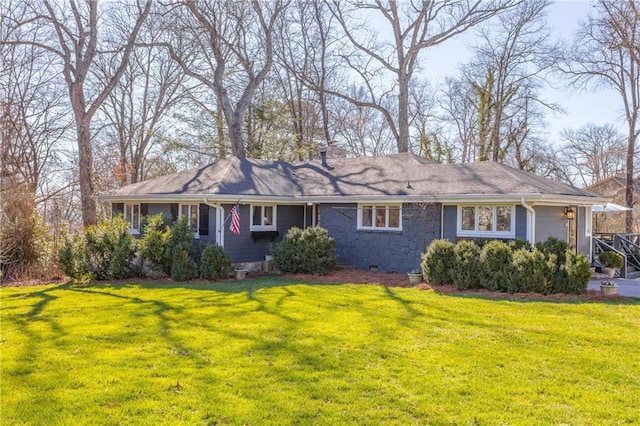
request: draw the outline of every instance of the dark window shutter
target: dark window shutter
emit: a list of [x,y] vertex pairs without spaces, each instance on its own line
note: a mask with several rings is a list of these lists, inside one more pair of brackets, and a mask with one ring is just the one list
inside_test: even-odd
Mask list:
[[199,231],[200,235],[205,236],[209,236],[209,206],[206,204],[199,204]]
[[178,219],[178,214],[179,204],[175,203],[171,203],[173,204],[170,204],[170,212],[172,221],[174,221]]
[[148,205],[147,203],[143,203],[141,204],[140,205],[140,215],[143,216],[148,216]]
[[117,216],[119,214],[124,214],[124,203],[112,203],[112,214],[113,216]]

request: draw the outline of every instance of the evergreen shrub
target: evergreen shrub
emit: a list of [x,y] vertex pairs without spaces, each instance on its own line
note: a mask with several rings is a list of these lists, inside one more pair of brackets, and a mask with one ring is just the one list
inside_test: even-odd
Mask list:
[[454,244],[447,240],[442,239],[438,240],[434,240],[427,249],[427,252],[422,255],[422,261],[421,265],[423,273],[429,283],[440,285],[448,284],[454,282],[454,269],[456,264]]
[[197,267],[190,253],[189,246],[184,243],[172,248],[172,253],[171,276],[174,281],[189,281],[197,275]]
[[200,278],[214,280],[226,278],[233,272],[233,266],[229,257],[223,247],[215,245],[208,245],[201,251],[200,266]]
[[509,288],[513,273],[513,253],[507,244],[502,241],[496,240],[485,244],[481,252],[480,258],[482,265],[482,275],[481,280],[482,286],[488,290],[506,292]]
[[513,267],[512,276],[508,290],[509,293],[524,292],[534,292],[544,294],[548,294],[552,291],[553,273],[555,266],[555,259],[551,263],[542,251],[535,249],[531,251],[523,248],[518,250],[513,253]]
[[337,268],[337,257],[335,253],[335,239],[329,236],[326,229],[319,227],[311,227],[303,230],[297,227],[294,227],[288,230],[281,243],[278,244],[273,251],[275,265],[283,272],[294,273],[304,273],[325,274]]
[[454,248],[455,258],[455,264],[454,268],[453,279],[459,290],[463,290],[477,288],[481,287],[480,273],[481,269],[480,255],[481,249],[474,241],[464,240],[457,243]]
[[[193,263],[193,255],[191,246],[193,239],[193,231],[188,223],[187,218],[183,216],[171,224],[168,218],[161,214],[147,217],[145,228],[144,226],[140,246],[140,256],[148,261],[149,267],[153,270],[162,272],[173,277],[174,259],[177,251],[186,250]],[[178,254],[179,259],[184,254]]]
[[590,263],[587,257],[582,254],[577,254],[572,251],[574,250],[567,250],[565,255],[566,261],[563,270],[564,273],[562,279],[558,280],[554,292],[558,293],[581,294],[585,293],[587,289],[589,280],[591,276]]
[[130,226],[120,215],[110,220],[104,220],[95,225],[87,227],[83,233],[79,234],[73,239],[67,239],[57,254],[60,268],[70,277],[76,280],[93,279],[97,280],[130,278],[136,274],[132,266],[137,248],[137,242],[128,231]]

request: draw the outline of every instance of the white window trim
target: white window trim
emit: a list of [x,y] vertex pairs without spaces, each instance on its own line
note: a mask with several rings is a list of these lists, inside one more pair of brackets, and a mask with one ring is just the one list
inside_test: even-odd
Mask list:
[[[360,230],[387,231],[402,231],[403,227],[402,214],[402,204],[386,204],[364,203],[359,203],[357,210],[357,229]],[[375,216],[375,211],[372,220],[372,226],[364,226],[362,223],[363,209],[366,205],[367,207],[371,206],[375,209],[381,208],[385,208],[385,223],[388,224],[389,222],[389,209],[390,207],[399,209],[399,222],[398,227],[391,227],[387,226],[383,227],[378,227],[374,226]]]
[[[489,237],[506,238],[515,239],[516,217],[516,206],[511,204],[463,204],[457,206],[457,236],[462,237],[478,237],[485,238]],[[474,207],[475,216],[474,220],[476,229],[477,229],[479,221],[479,207],[492,207],[492,227],[493,231],[463,230],[462,227],[462,207]],[[511,220],[510,231],[496,231],[497,219],[497,214],[496,207],[511,207]]]
[[[200,236],[199,231],[200,218],[199,205],[198,203],[193,204],[189,203],[184,203],[186,204],[179,204],[178,217],[182,217],[182,210],[183,206],[189,206],[189,210],[194,207],[196,208],[196,225],[193,233],[193,237],[198,240]],[[191,215],[191,211],[189,211],[189,218]]]
[[[270,204],[250,204],[250,231],[273,231],[277,230],[277,206]],[[264,221],[264,207],[271,207],[273,212],[272,217],[272,224],[268,225],[260,224],[262,225],[253,225],[254,209],[257,208],[261,208],[261,223],[265,222]]]
[[[123,214],[124,220],[128,222],[130,226],[129,229],[129,233],[134,234],[140,234],[141,219],[140,208],[140,203],[123,203]],[[138,228],[132,227],[133,221],[133,206],[137,206],[138,214]]]

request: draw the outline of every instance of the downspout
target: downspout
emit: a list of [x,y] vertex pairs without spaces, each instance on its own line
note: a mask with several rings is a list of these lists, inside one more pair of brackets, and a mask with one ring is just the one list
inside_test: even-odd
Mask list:
[[[216,242],[222,247],[224,247],[224,232],[223,228],[225,223],[219,224],[218,222],[220,217],[224,221],[224,210],[220,204],[216,204],[210,203],[207,199],[207,197],[202,197],[205,204],[216,209],[217,215],[216,213],[216,230],[215,228],[216,236]],[[218,213],[222,212],[222,214],[218,214]]]
[[535,221],[536,223],[535,216],[535,211],[531,206],[527,204],[523,196],[521,199],[521,206],[526,209],[530,216],[531,220],[527,222],[528,236],[528,240],[532,247],[536,246],[535,245]]

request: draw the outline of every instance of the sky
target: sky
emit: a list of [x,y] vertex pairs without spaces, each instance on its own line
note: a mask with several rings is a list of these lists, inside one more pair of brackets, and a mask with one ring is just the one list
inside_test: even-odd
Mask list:
[[[618,95],[614,91],[602,89],[585,91],[579,91],[565,87],[562,80],[552,82],[555,88],[548,88],[542,93],[545,100],[561,105],[565,110],[567,114],[547,114],[548,132],[549,140],[557,147],[560,143],[560,132],[567,128],[577,129],[589,123],[600,125],[610,123],[624,131],[624,120],[620,114],[621,102]],[[473,30],[457,39],[450,40],[425,52],[425,64],[422,77],[434,82],[442,81],[446,75],[452,75],[458,66],[468,61],[470,54],[467,45],[473,40]],[[580,21],[585,19],[592,7],[592,3],[585,0],[560,0],[550,6],[548,10],[548,21],[558,38],[570,39],[577,28]]]

